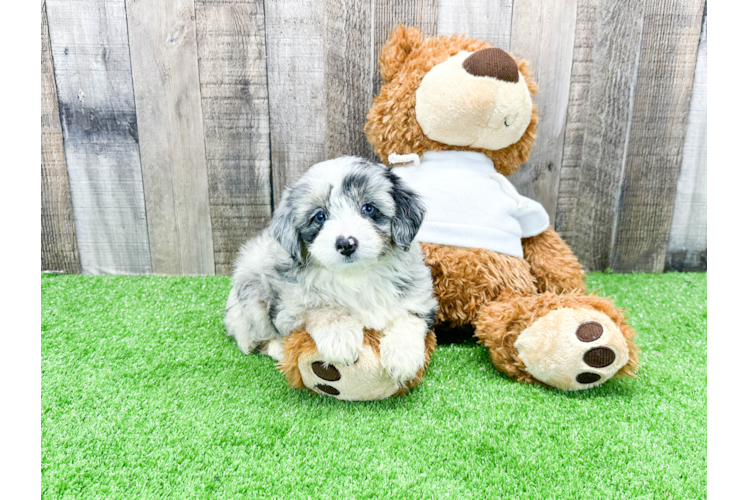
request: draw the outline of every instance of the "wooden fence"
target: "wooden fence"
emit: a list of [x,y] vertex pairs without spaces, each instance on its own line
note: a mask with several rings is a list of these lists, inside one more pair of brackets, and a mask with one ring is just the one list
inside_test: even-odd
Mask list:
[[538,138],[531,159],[511,179],[521,192],[540,201],[587,269],[658,272],[667,269],[706,270],[706,0],[264,0],[42,0],[41,22],[42,136],[42,270],[91,273],[229,274],[239,245],[266,225],[282,190],[315,162],[348,153],[374,157],[363,133],[364,118],[379,84],[376,57],[390,30],[399,23],[419,26],[426,35],[462,33],[481,38],[530,61],[540,89],[536,99],[540,112]]

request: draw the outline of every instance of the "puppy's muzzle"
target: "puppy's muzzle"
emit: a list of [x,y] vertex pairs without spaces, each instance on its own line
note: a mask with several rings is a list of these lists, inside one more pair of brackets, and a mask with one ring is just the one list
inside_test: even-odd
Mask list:
[[347,257],[351,255],[355,252],[358,243],[356,238],[351,236],[347,237],[339,236],[336,240],[336,248],[339,253]]

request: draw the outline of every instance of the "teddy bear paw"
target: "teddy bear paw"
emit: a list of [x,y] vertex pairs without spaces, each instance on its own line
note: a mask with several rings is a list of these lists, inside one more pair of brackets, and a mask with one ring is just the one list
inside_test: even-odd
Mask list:
[[319,353],[300,357],[298,365],[303,384],[312,391],[339,399],[352,401],[384,399],[391,396],[399,391],[400,387],[393,379],[382,371],[379,356],[370,346],[364,346],[355,363],[348,366],[325,362]]
[[531,375],[545,384],[564,390],[577,390],[593,387],[604,383],[616,374],[629,360],[628,344],[622,332],[608,316],[598,311],[583,309],[561,308],[552,311],[521,332],[514,345],[520,358]]

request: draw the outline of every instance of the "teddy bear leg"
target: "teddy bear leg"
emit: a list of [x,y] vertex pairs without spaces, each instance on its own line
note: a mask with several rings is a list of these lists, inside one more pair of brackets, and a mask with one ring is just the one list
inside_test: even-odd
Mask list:
[[566,293],[586,293],[585,274],[581,265],[569,246],[553,228],[549,227],[539,235],[522,239],[524,257],[530,266],[530,272],[535,279],[539,293],[552,292],[557,294]]
[[496,368],[521,381],[540,383],[567,391],[590,388],[602,384],[614,376],[634,376],[640,351],[634,342],[634,332],[626,323],[623,314],[606,298],[576,294],[558,295],[549,293],[534,295],[505,295],[481,309],[474,324],[476,337],[487,349]]
[[312,338],[305,330],[298,330],[286,338],[283,343],[283,358],[278,364],[280,371],[284,373],[290,386],[296,388],[306,388],[317,393],[331,396],[337,399],[355,401],[376,400],[404,394],[410,389],[418,385],[422,379],[436,345],[436,338],[433,332],[428,333],[425,343],[425,362],[414,378],[401,385],[385,372],[381,363],[379,345],[380,336],[378,332],[366,329],[364,333],[364,347],[355,363],[347,366],[341,366],[325,363],[319,354]]

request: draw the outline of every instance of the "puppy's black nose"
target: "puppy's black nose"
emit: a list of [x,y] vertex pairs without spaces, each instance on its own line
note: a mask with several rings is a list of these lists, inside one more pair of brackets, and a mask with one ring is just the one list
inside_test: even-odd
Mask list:
[[357,247],[357,242],[356,238],[352,237],[347,237],[339,236],[336,241],[336,248],[338,252],[345,256],[349,256],[354,253]]

